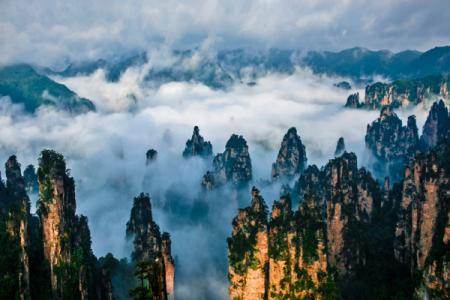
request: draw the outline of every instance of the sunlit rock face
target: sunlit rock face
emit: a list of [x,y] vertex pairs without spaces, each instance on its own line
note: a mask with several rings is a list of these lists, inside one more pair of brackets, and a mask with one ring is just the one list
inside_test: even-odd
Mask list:
[[212,156],[213,152],[212,148],[212,144],[208,141],[205,141],[203,137],[200,135],[200,131],[197,125],[194,128],[192,137],[186,142],[186,146],[183,152],[183,157],[187,158],[195,156],[199,156],[203,158],[208,158]]
[[252,178],[252,165],[246,140],[241,136],[233,134],[227,142],[225,148],[224,152],[216,155],[213,161],[213,171],[208,171],[203,178],[202,182],[202,186],[207,189],[218,187],[228,183],[237,188],[244,187],[249,183]]
[[73,295],[80,299],[88,299],[94,292],[93,272],[95,259],[91,250],[91,239],[86,217],[75,215],[76,205],[74,179],[69,176],[63,156],[51,150],[44,150],[39,159],[38,179],[39,187],[38,214],[41,222],[43,251],[44,257],[50,268],[50,280],[53,293],[57,298],[64,298]]
[[237,215],[233,220],[233,228],[231,236],[227,239],[228,249],[229,266],[228,270],[230,283],[229,291],[231,300],[238,299],[267,299],[267,292],[266,279],[268,275],[268,266],[269,260],[268,251],[269,247],[268,242],[268,234],[267,207],[264,200],[257,189],[253,187],[251,206],[243,209],[239,209]]
[[136,263],[147,262],[152,271],[149,274],[150,285],[154,299],[167,299],[168,295],[173,295],[174,287],[174,265],[171,253],[171,243],[169,233],[164,233],[161,235],[159,227],[153,220],[150,199],[148,195],[142,193],[134,199],[129,221],[126,226],[126,234],[128,238],[133,240],[134,249],[132,253],[132,260]]
[[446,137],[446,136],[450,130],[450,119],[449,112],[444,102],[441,100],[438,102],[433,103],[426,121],[423,128],[422,135],[420,141],[421,150],[428,150],[436,146],[440,140]]
[[272,167],[272,179],[277,179],[281,178],[290,179],[296,176],[301,174],[304,170],[306,166],[307,162],[305,147],[302,142],[300,137],[297,133],[296,128],[292,127],[288,131],[283,138],[279,152],[276,161]]
[[345,142],[343,137],[340,137],[338,140],[334,154],[335,157],[337,157],[341,155],[346,151]]
[[427,98],[436,95],[443,98],[448,99],[448,75],[437,75],[416,79],[402,80],[398,80],[391,83],[383,83],[379,82],[367,86],[365,90],[365,102],[360,106],[370,109],[379,109],[384,106],[388,105],[394,107],[406,106],[411,105],[416,105],[422,102]]
[[381,110],[380,117],[371,124],[367,126],[367,132],[365,138],[366,149],[374,156],[373,170],[380,175],[385,176],[391,176],[394,182],[401,179],[404,167],[414,156],[418,149],[419,141],[416,121],[414,116],[409,117],[406,126],[402,126],[402,122],[390,107],[386,106]]
[[421,282],[415,291],[419,294],[426,294],[433,298],[449,298],[450,261],[448,257],[450,232],[450,206],[449,167],[444,157],[450,153],[447,151],[439,153],[439,148],[437,153],[433,151],[425,155],[423,154],[417,156],[412,165],[405,170],[405,177],[402,184],[402,194],[399,200],[398,218],[395,230],[395,259],[408,266],[413,274],[421,274]]

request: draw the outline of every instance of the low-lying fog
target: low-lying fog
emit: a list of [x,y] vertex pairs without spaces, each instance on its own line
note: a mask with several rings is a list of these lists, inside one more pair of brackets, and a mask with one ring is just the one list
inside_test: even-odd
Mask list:
[[[271,165],[275,160],[283,136],[289,127],[296,126],[306,148],[309,163],[321,165],[331,158],[338,138],[343,135],[348,150],[356,152],[361,161],[364,150],[364,137],[367,125],[379,115],[378,111],[352,110],[343,108],[349,92],[333,86],[340,78],[318,77],[306,70],[299,70],[292,76],[269,75],[258,80],[256,86],[238,84],[226,91],[213,90],[201,84],[172,82],[156,88],[147,87],[142,80],[143,68],[128,69],[119,82],[107,82],[101,69],[89,76],[56,79],[83,97],[91,99],[97,107],[97,111],[73,117],[50,109],[42,109],[34,116],[21,114],[20,108],[3,102],[0,108],[0,160],[5,162],[9,155],[16,154],[23,167],[30,163],[36,164],[41,149],[51,148],[64,154],[76,184],[78,213],[88,215],[95,255],[101,256],[111,251],[117,257],[129,256],[131,247],[125,241],[125,228],[134,196],[143,191],[151,194],[153,209],[153,215],[161,230],[170,232],[173,243],[173,255],[176,259],[176,294],[181,299],[227,299],[227,269],[226,238],[231,232],[231,223],[238,205],[223,195],[210,196],[205,204],[200,198],[201,179],[211,163],[198,159],[184,160],[181,155],[187,139],[191,137],[193,126],[198,125],[205,139],[211,141],[214,153],[223,152],[226,141],[232,133],[242,134],[248,142],[253,166],[253,175],[255,184],[270,177]],[[262,193],[269,206],[278,195],[278,187],[262,189]],[[146,167],[145,154],[150,147],[158,151],[158,160]],[[417,107],[418,127],[422,127],[426,114]],[[401,113],[404,121],[409,113]]]

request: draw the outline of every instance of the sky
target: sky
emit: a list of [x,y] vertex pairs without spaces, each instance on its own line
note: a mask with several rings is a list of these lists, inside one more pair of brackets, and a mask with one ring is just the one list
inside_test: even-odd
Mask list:
[[268,48],[272,47],[321,50],[338,50],[355,46],[396,51],[407,49],[426,50],[435,46],[448,44],[450,36],[450,1],[444,0],[384,0],[374,1],[352,0],[291,0],[281,1],[267,0],[231,1],[209,0],[161,1],[155,0],[143,1],[97,0],[62,1],[44,0],[0,0],[0,64],[15,62],[29,62],[46,66],[60,65],[71,61],[111,57],[138,50],[146,50],[152,47],[163,45],[170,48],[182,49],[191,48],[207,41],[218,49],[242,47]]

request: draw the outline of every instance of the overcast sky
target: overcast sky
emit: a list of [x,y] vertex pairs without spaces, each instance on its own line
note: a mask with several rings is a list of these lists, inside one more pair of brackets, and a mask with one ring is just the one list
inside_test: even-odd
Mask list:
[[283,1],[261,0],[250,1],[190,0],[177,1],[169,0],[129,1],[117,0],[87,0],[67,1],[45,0],[0,0],[0,63],[24,61],[48,65],[66,61],[108,57],[138,49],[143,50],[162,44],[171,48],[188,48],[198,45],[206,40],[217,49],[250,46],[260,48],[270,47],[327,50],[336,50],[356,46],[361,46],[373,49],[389,49],[395,51],[406,49],[426,50],[437,45],[450,44],[450,0],[380,0],[374,1],[352,0],[289,0]]

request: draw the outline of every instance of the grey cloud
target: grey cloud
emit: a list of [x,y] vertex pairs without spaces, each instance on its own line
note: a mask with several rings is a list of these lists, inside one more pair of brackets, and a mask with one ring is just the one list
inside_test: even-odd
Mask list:
[[167,45],[172,48],[189,48],[199,45],[206,39],[212,39],[218,48],[230,48],[244,46],[334,50],[355,46],[363,46],[376,49],[384,48],[399,50],[408,48],[424,50],[434,46],[448,43],[449,34],[450,2],[443,0],[432,0],[425,2],[419,0],[387,1],[342,0],[338,1],[316,0],[294,1],[269,1],[265,0],[243,1],[196,0],[184,1],[92,1],[82,0],[73,2],[42,0],[38,1],[7,0],[0,2],[0,63],[23,61],[46,65],[60,66],[68,61],[113,56],[136,50],[145,50],[156,45]]

